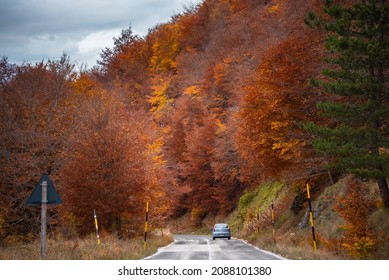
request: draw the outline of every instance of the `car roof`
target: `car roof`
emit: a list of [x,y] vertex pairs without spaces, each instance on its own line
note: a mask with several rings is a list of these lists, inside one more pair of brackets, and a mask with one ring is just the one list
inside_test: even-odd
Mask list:
[[219,223],[215,224],[215,226],[226,226],[229,224],[225,223]]

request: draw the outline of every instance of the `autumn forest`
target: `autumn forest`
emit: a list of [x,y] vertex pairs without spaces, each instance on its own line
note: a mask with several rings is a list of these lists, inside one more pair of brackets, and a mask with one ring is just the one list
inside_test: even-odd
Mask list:
[[93,225],[90,221],[94,209],[98,210],[101,228],[109,232],[120,231],[124,237],[142,235],[145,201],[151,202],[152,228],[164,227],[172,220],[191,216],[199,226],[208,217],[226,217],[236,209],[241,196],[264,182],[277,181],[292,189],[286,210],[308,181],[322,189],[350,173],[363,181],[371,180],[375,185],[379,208],[389,208],[389,131],[388,50],[389,30],[387,1],[253,0],[205,0],[202,4],[185,6],[184,12],[172,16],[169,22],[152,27],[146,36],[141,37],[133,33],[130,26],[114,39],[114,47],[102,50],[97,64],[94,68],[77,67],[65,53],[59,58],[37,63],[11,64],[4,55],[0,64],[0,244],[33,240],[40,232],[40,209],[25,204],[43,172],[50,175],[63,201],[61,205],[49,208],[49,231],[59,231],[65,237],[81,237],[93,233]]

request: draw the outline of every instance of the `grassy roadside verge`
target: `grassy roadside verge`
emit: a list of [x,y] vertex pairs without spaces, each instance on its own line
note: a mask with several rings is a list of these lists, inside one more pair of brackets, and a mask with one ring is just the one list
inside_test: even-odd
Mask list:
[[[98,245],[95,236],[90,236],[83,239],[67,240],[58,240],[48,239],[46,245],[46,259],[53,260],[121,260],[126,259],[135,260],[140,259],[153,254],[161,247],[170,243],[174,240],[171,235],[165,236],[152,236],[148,239],[146,253],[143,247],[143,237],[135,238],[127,240],[120,240],[113,236],[109,235],[102,239],[100,245]],[[40,260],[40,239],[28,244],[17,244],[10,246],[0,247],[0,260]]]

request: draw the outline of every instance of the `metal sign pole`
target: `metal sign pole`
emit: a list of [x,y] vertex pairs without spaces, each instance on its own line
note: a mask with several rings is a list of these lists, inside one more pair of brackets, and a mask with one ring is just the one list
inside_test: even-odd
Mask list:
[[42,197],[41,204],[42,202],[41,211],[41,259],[45,259],[46,253],[45,254],[46,248],[46,234],[47,208],[47,202],[48,204],[47,197],[47,181],[43,181],[41,187],[42,185]]

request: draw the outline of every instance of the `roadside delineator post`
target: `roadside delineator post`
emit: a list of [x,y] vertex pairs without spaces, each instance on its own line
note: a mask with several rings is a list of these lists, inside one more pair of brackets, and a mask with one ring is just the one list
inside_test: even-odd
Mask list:
[[310,196],[310,187],[308,183],[306,183],[307,195],[309,207],[310,224],[311,226],[312,232],[313,244],[314,250],[315,252],[317,248],[316,243],[315,233],[314,226],[314,220],[312,208]]
[[259,235],[260,229],[259,222],[260,216],[258,212],[256,216],[257,220],[257,232]]
[[97,218],[96,211],[94,208],[93,212],[94,210],[94,220],[96,232],[97,242],[99,246],[100,244],[100,239],[98,227],[98,223]]
[[274,202],[273,199],[271,203],[272,215],[272,224],[273,238],[274,244],[276,244],[275,233],[275,221],[274,206]]
[[146,207],[145,222],[144,240],[144,251],[146,251],[147,247],[147,239],[148,223],[148,210],[149,204],[150,203],[146,202]]

